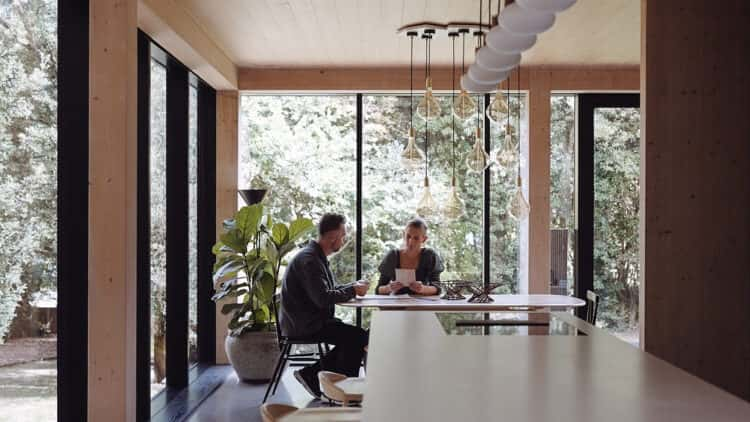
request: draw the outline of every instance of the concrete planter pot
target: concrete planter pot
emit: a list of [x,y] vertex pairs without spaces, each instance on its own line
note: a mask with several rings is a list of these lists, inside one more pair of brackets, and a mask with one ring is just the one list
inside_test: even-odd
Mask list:
[[225,340],[225,350],[229,360],[237,374],[240,380],[249,382],[264,381],[270,380],[276,363],[280,354],[276,333],[272,331],[257,331],[253,332],[247,332],[238,337],[227,336]]

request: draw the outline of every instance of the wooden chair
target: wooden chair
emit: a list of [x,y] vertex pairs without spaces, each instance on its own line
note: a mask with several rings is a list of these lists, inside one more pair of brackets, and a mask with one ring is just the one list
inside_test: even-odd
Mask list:
[[600,296],[590,290],[587,290],[586,295],[587,306],[586,313],[586,321],[591,324],[595,326],[598,310],[600,300]]
[[[275,393],[288,362],[291,365],[297,364],[306,365],[314,363],[328,351],[328,345],[315,339],[293,339],[282,335],[280,326],[278,323],[278,309],[280,302],[280,294],[276,294],[271,304],[272,310],[274,314],[274,318],[279,346],[281,353],[277,362],[271,379],[267,388],[263,400],[265,404],[270,392],[271,396]],[[316,345],[319,353],[291,354],[293,345]]]
[[347,407],[352,402],[361,402],[363,398],[365,383],[364,378],[350,378],[345,375],[328,371],[320,371],[318,375],[321,391],[325,397],[329,399],[329,402],[341,402],[342,406]]
[[289,414],[298,410],[298,408],[294,406],[282,404],[262,404],[260,408],[261,417],[263,422],[274,422],[279,421],[283,417]]

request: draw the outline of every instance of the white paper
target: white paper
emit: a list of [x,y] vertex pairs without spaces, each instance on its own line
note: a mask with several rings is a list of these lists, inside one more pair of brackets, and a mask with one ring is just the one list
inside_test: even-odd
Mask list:
[[415,276],[415,269],[407,269],[395,268],[395,275],[396,281],[401,282],[404,286],[408,286],[412,283],[416,281]]

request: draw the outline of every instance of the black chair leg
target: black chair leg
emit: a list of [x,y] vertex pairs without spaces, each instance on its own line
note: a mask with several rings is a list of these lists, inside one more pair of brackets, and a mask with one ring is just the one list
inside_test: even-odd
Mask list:
[[284,344],[281,350],[281,352],[276,364],[273,374],[265,393],[262,403],[265,403],[273,387],[275,393],[275,385],[277,385],[280,380],[282,368],[282,364],[285,360],[284,357],[286,353],[287,349],[289,345]]
[[274,395],[279,384],[290,355],[292,345],[288,343],[282,355],[282,361],[277,378],[277,380],[274,386],[272,391],[272,395]]
[[324,354],[324,349],[321,343],[318,343],[318,348],[319,358],[321,358],[323,357],[325,353]]

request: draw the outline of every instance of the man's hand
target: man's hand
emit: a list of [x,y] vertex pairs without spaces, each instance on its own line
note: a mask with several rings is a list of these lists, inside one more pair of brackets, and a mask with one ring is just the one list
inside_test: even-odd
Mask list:
[[414,293],[421,294],[424,289],[424,285],[419,281],[415,281],[411,283],[409,287]]
[[363,281],[358,281],[354,283],[354,288],[356,295],[361,296],[362,296],[366,295],[369,288],[369,282]]
[[398,281],[391,281],[388,286],[389,286],[391,293],[395,294],[405,286],[400,282]]

